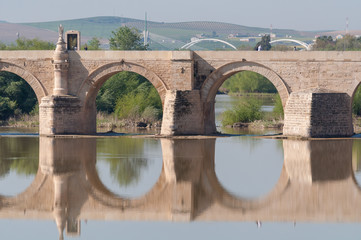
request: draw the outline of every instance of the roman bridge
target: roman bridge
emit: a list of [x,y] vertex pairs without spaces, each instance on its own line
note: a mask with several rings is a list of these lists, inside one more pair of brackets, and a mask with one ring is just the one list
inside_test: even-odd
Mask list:
[[240,71],[252,71],[267,77],[274,85],[280,94],[285,110],[284,134],[308,137],[349,136],[353,134],[351,110],[352,97],[361,80],[361,55],[357,52],[284,52],[210,51],[67,51],[61,35],[55,51],[0,51],[0,70],[15,73],[27,81],[34,90],[40,103],[40,135],[69,134],[92,134],[96,132],[96,113],[95,98],[102,84],[111,76],[122,71],[129,71],[137,73],[148,79],[156,88],[163,102],[163,117],[161,134],[166,135],[199,134],[212,134],[216,132],[214,110],[215,96],[218,89],[227,78]]

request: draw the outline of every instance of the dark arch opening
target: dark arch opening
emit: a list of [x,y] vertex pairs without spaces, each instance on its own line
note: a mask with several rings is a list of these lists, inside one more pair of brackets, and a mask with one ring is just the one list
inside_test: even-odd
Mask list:
[[361,84],[359,84],[355,89],[353,93],[352,94],[352,100],[351,104],[352,110],[352,114],[354,133],[356,134],[360,134],[361,132]]
[[[157,90],[149,80],[143,76],[137,73],[129,71],[119,71],[105,75],[95,83],[95,89],[87,97],[87,107],[96,108],[97,116],[97,127],[99,127],[101,132],[108,131],[115,131],[115,128],[124,128],[120,131],[137,132],[141,129],[152,129],[152,132],[160,130],[163,109],[162,100]],[[91,105],[95,103],[95,107]]]
[[22,78],[20,76],[10,72],[4,71],[0,71],[0,121],[5,125],[12,124],[18,126],[28,127],[33,126],[38,126],[38,121],[39,106],[37,97],[34,91],[30,85]]
[[214,106],[214,119],[217,131],[229,133],[245,133],[254,132],[264,133],[265,129],[270,132],[278,132],[282,131],[283,121],[283,104],[277,89],[269,79],[262,75],[256,72],[248,70],[243,70],[228,74],[221,79],[215,84],[218,88],[214,97],[215,101]]

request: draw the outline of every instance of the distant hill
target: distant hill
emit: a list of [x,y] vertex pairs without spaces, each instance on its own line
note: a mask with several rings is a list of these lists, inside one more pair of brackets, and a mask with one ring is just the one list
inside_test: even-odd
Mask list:
[[[191,22],[168,23],[148,21],[148,29],[150,33],[151,42],[151,46],[160,49],[172,49],[177,48],[190,41],[191,38],[202,34],[206,36],[216,36],[221,39],[227,39],[229,34],[237,34],[246,37],[255,37],[263,33],[269,33],[270,30],[265,28],[249,27],[235,24],[216,22],[203,21]],[[143,20],[119,17],[94,17],[90,18],[47,22],[31,23],[22,23],[25,25],[52,31],[57,31],[59,24],[63,25],[65,30],[79,30],[83,36],[91,38],[92,37],[107,39],[111,36],[111,32],[122,26],[134,27],[142,31],[143,31],[145,23]],[[274,29],[271,31],[279,37],[292,36],[298,38],[313,38],[316,34],[313,32],[305,32],[283,29]],[[239,41],[235,43],[240,45]],[[153,35],[155,39],[151,39]]]
[[51,42],[55,42],[57,41],[58,33],[54,31],[52,31],[45,29],[40,29],[35,27],[18,24],[8,23],[4,22],[0,22],[0,42],[6,43],[8,44],[13,42],[17,40],[18,34],[17,36],[18,33],[20,37],[24,37],[29,39],[38,38],[42,40]]
[[[65,30],[79,30],[81,33],[82,42],[85,42],[93,37],[97,37],[103,39],[103,43],[107,43],[107,39],[111,36],[111,32],[122,26],[134,27],[143,32],[145,21],[137,19],[118,17],[106,17],[97,17],[69,20],[45,22],[16,24],[6,23],[1,23],[0,28],[0,41],[7,42],[15,41],[17,31],[22,36],[29,38],[37,37],[42,40],[56,42],[57,38],[57,33],[59,24],[63,25]],[[237,46],[242,43],[238,39],[228,39],[228,35],[232,34],[244,37],[258,37],[260,34],[269,33],[270,29],[265,28],[249,27],[235,24],[216,22],[204,21],[169,23],[148,21],[148,27],[150,39],[150,45],[151,49],[164,50],[170,50],[177,49],[189,41],[193,37],[200,36],[213,37],[228,41]],[[309,32],[286,29],[274,29],[271,31],[279,37],[291,37],[301,39],[312,39],[318,33],[314,32]],[[218,43],[205,43],[197,49],[216,49],[213,45]]]
[[[318,35],[321,35],[336,37],[338,35],[345,35],[345,30],[341,31],[335,31],[323,32]],[[348,33],[349,34],[357,36],[361,36],[361,30],[349,30]]]

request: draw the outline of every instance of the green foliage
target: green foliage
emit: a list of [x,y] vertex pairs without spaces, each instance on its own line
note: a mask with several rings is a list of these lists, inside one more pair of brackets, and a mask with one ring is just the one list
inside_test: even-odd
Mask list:
[[[15,43],[16,44],[12,44],[6,47],[6,50],[54,50],[56,45],[50,42],[43,41],[36,38],[32,39],[28,39],[21,37],[23,38],[18,38]],[[1,45],[0,47],[1,49]]]
[[37,104],[37,99],[35,94],[31,87],[27,83],[27,82],[18,76],[14,74],[7,72],[0,72],[0,120],[7,120],[9,117],[19,115],[23,113],[27,114],[31,112]]
[[240,122],[247,123],[252,122],[256,120],[262,119],[263,115],[262,111],[261,110],[261,104],[257,99],[253,98],[249,98],[249,99],[241,101],[240,103],[236,105],[231,109],[227,110],[221,115],[222,121],[221,121],[223,126],[232,125],[235,123]]
[[225,81],[221,87],[221,89],[225,90],[226,92],[235,93],[275,93],[278,91],[277,90],[269,80],[261,75],[257,73],[249,71],[243,71],[233,75]]
[[6,44],[5,44],[1,42],[0,43],[0,50],[6,50],[7,48]]
[[273,114],[276,119],[283,119],[284,113],[284,111],[281,99],[279,94],[278,93],[275,97],[275,104],[273,110]]
[[144,46],[141,40],[141,37],[137,29],[133,28],[130,28],[126,26],[122,26],[115,31],[112,31],[112,35],[109,39],[110,49],[113,50],[146,50],[148,46]]
[[116,104],[118,98],[120,98],[125,94],[132,91],[144,82],[148,82],[147,79],[138,74],[130,72],[125,72],[125,71],[114,75],[105,82],[99,91],[96,101],[97,106],[97,110],[105,112],[110,113],[114,112]]
[[360,116],[361,114],[361,88],[359,87],[358,87],[355,93],[353,98],[352,109],[353,114],[358,115]]
[[161,116],[162,105],[161,100],[157,91],[151,84],[147,82],[143,82],[143,83],[132,91],[124,95],[118,99],[116,107],[115,112],[118,117],[122,119],[126,119],[127,118],[133,120],[141,119],[142,116],[148,118],[148,120],[155,119],[159,120]]
[[93,37],[92,39],[88,41],[88,50],[99,50],[100,46],[100,41],[97,37]]
[[111,77],[104,85],[103,85],[98,94],[96,102],[98,111],[101,111],[109,113],[115,112],[118,117],[122,119],[130,119],[134,120],[142,118],[145,121],[152,122],[153,119],[159,120],[162,115],[162,105],[161,100],[157,91],[147,79],[138,74],[130,72],[121,72]]
[[262,37],[261,41],[257,43],[254,49],[254,50],[258,50],[258,47],[261,46],[261,50],[263,51],[267,51],[271,49],[272,47],[270,43],[271,39],[270,40],[270,35],[266,35],[262,36]]
[[316,38],[316,42],[313,46],[313,50],[323,51],[350,51],[361,50],[361,37],[357,38],[355,36],[349,35],[345,35],[343,38],[334,40],[331,36],[323,36]]

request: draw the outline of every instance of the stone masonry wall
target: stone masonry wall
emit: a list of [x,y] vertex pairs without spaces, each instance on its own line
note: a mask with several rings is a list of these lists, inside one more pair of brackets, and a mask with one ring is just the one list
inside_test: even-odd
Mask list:
[[285,123],[283,131],[283,135],[292,135],[306,137],[336,137],[351,136],[353,133],[351,110],[351,98],[345,93],[330,92],[329,90],[319,89],[310,89],[302,92],[291,93],[285,109]]
[[40,135],[68,134],[83,134],[82,130],[81,111],[81,107],[79,99],[75,97],[69,96],[52,96],[48,97],[43,98],[39,108],[39,115],[40,126],[39,131]]
[[163,119],[161,133],[163,135],[172,135],[195,134],[203,134],[203,111],[201,106],[200,97],[199,91],[167,91],[165,99],[163,115]]

